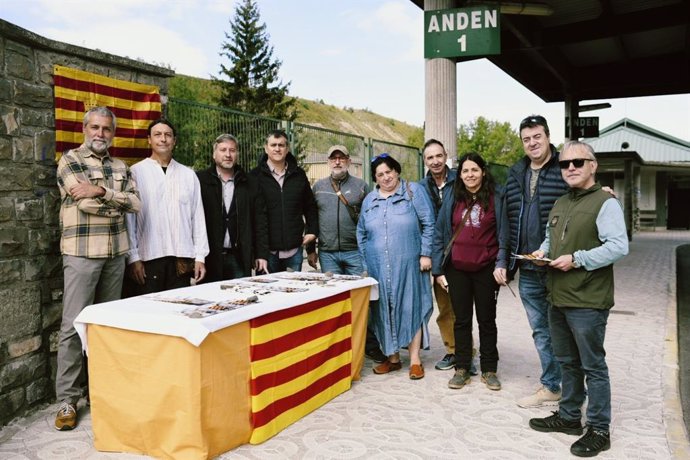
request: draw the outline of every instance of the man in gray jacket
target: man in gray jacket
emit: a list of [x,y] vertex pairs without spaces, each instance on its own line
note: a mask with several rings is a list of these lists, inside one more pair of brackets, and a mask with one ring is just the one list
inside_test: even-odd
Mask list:
[[[357,221],[362,201],[369,191],[368,185],[361,179],[351,176],[348,171],[351,161],[347,148],[342,145],[333,145],[328,152],[328,161],[331,172],[329,176],[316,182],[313,187],[314,196],[317,202],[319,219],[318,251],[318,258],[323,272],[329,272],[343,274],[361,275],[363,270],[362,260],[357,247],[356,232]],[[316,267],[317,254],[308,248],[308,262],[312,267]]]
[[[314,183],[313,190],[318,209],[319,232],[318,237],[318,257],[313,243],[307,247],[309,265],[317,269],[317,257],[323,271],[339,274],[361,275],[363,271],[363,263],[357,246],[356,227],[362,201],[370,190],[366,182],[349,174],[348,169],[351,163],[348,149],[342,145],[334,145],[328,151],[328,162],[331,172],[329,176]],[[385,360],[374,335],[368,329],[365,350],[366,355],[377,362],[381,362]]]

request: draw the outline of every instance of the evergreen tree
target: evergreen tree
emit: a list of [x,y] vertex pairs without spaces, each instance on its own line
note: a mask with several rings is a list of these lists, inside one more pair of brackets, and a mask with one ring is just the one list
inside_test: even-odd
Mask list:
[[282,62],[273,58],[273,47],[270,45],[265,23],[260,23],[260,13],[254,0],[242,0],[236,7],[234,18],[230,22],[232,34],[225,33],[226,41],[222,43],[221,55],[230,61],[229,66],[221,64],[220,79],[213,78],[222,91],[218,103],[228,108],[285,120],[293,121],[296,117],[295,99],[288,96],[289,83],[283,84],[279,79],[278,73]]

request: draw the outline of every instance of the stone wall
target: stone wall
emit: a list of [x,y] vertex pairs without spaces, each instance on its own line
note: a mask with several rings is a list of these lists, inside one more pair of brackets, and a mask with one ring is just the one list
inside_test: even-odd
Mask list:
[[167,94],[167,78],[175,74],[170,70],[101,52],[49,40],[0,19],[0,335],[0,426],[39,405],[53,400],[57,337],[62,313],[62,271],[59,247],[59,194],[56,183],[55,142],[52,72],[54,63],[123,80],[160,86],[162,96]]

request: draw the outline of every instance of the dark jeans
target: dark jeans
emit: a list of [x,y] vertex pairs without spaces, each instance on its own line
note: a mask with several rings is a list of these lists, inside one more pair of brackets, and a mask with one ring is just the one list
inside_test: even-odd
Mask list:
[[378,308],[379,300],[370,301],[369,309],[369,313],[367,325],[365,345],[365,354],[370,355],[374,355],[382,353],[380,349],[380,344],[377,338],[371,325],[371,319],[372,317],[371,312],[374,308]]
[[223,253],[223,279],[226,280],[241,278],[251,275],[244,272],[241,256],[238,250],[231,250],[225,249]]
[[481,372],[496,372],[499,357],[497,347],[496,306],[499,287],[493,276],[493,263],[476,272],[457,271],[450,263],[445,273],[449,288],[449,292],[455,316],[454,332],[455,342],[456,369],[465,369],[469,371],[472,359],[472,330],[473,310],[476,310],[479,329],[480,355]]
[[[605,309],[554,307],[549,309],[549,321],[554,354],[560,365],[562,376],[562,395],[559,412],[562,418],[569,420],[581,420],[581,408],[586,396],[588,399],[587,412],[587,424],[599,430],[608,431],[611,418],[611,390],[607,364],[605,358],[604,340],[609,310]],[[587,386],[585,391],[585,378]]]
[[268,269],[270,273],[275,273],[285,271],[289,268],[294,271],[302,271],[303,254],[303,250],[301,246],[294,255],[288,258],[282,259],[278,257],[278,254],[269,253],[268,260]]

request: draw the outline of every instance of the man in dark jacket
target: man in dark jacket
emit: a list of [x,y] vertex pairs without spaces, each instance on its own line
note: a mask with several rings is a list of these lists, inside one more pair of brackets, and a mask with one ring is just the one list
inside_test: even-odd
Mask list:
[[257,179],[267,207],[269,246],[268,272],[281,272],[289,268],[296,271],[301,271],[303,256],[302,247],[314,241],[318,232],[318,210],[309,181],[304,170],[298,166],[295,158],[289,151],[287,134],[283,131],[278,130],[268,134],[265,145],[265,154],[261,159],[258,166],[251,171],[251,175]]
[[252,267],[258,272],[267,271],[268,243],[266,209],[263,197],[254,178],[248,176],[237,162],[238,152],[238,140],[230,134],[222,134],[216,138],[213,147],[214,165],[197,173],[200,183],[210,252],[206,259],[206,281],[215,281],[238,278],[251,275]]
[[[567,192],[567,188],[558,165],[558,153],[550,141],[548,123],[542,116],[532,115],[522,120],[519,130],[526,156],[511,167],[505,186],[503,212],[499,222],[499,234],[509,241],[501,241],[499,246],[508,248],[504,257],[509,257],[511,253],[528,254],[538,249],[544,238],[548,215],[557,199]],[[525,260],[520,264],[519,291],[532,330],[532,334],[542,367],[541,386],[535,393],[516,401],[520,407],[535,407],[558,404],[561,397],[561,372],[553,351],[548,321],[549,304],[546,287],[546,269]],[[518,268],[518,260],[512,259],[499,261],[509,269],[497,268],[495,272],[496,279],[506,284]]]
[[[424,188],[434,205],[435,216],[437,219],[442,203],[453,200],[454,186],[458,171],[447,166],[448,155],[443,144],[435,139],[430,139],[425,142],[422,155],[425,165],[428,169],[427,175],[419,182]],[[432,282],[435,297],[439,312],[436,321],[447,353],[435,364],[435,368],[439,370],[455,369],[455,350],[454,329],[455,317],[448,292],[435,282]],[[476,367],[473,360],[469,371],[471,375],[477,375]]]

